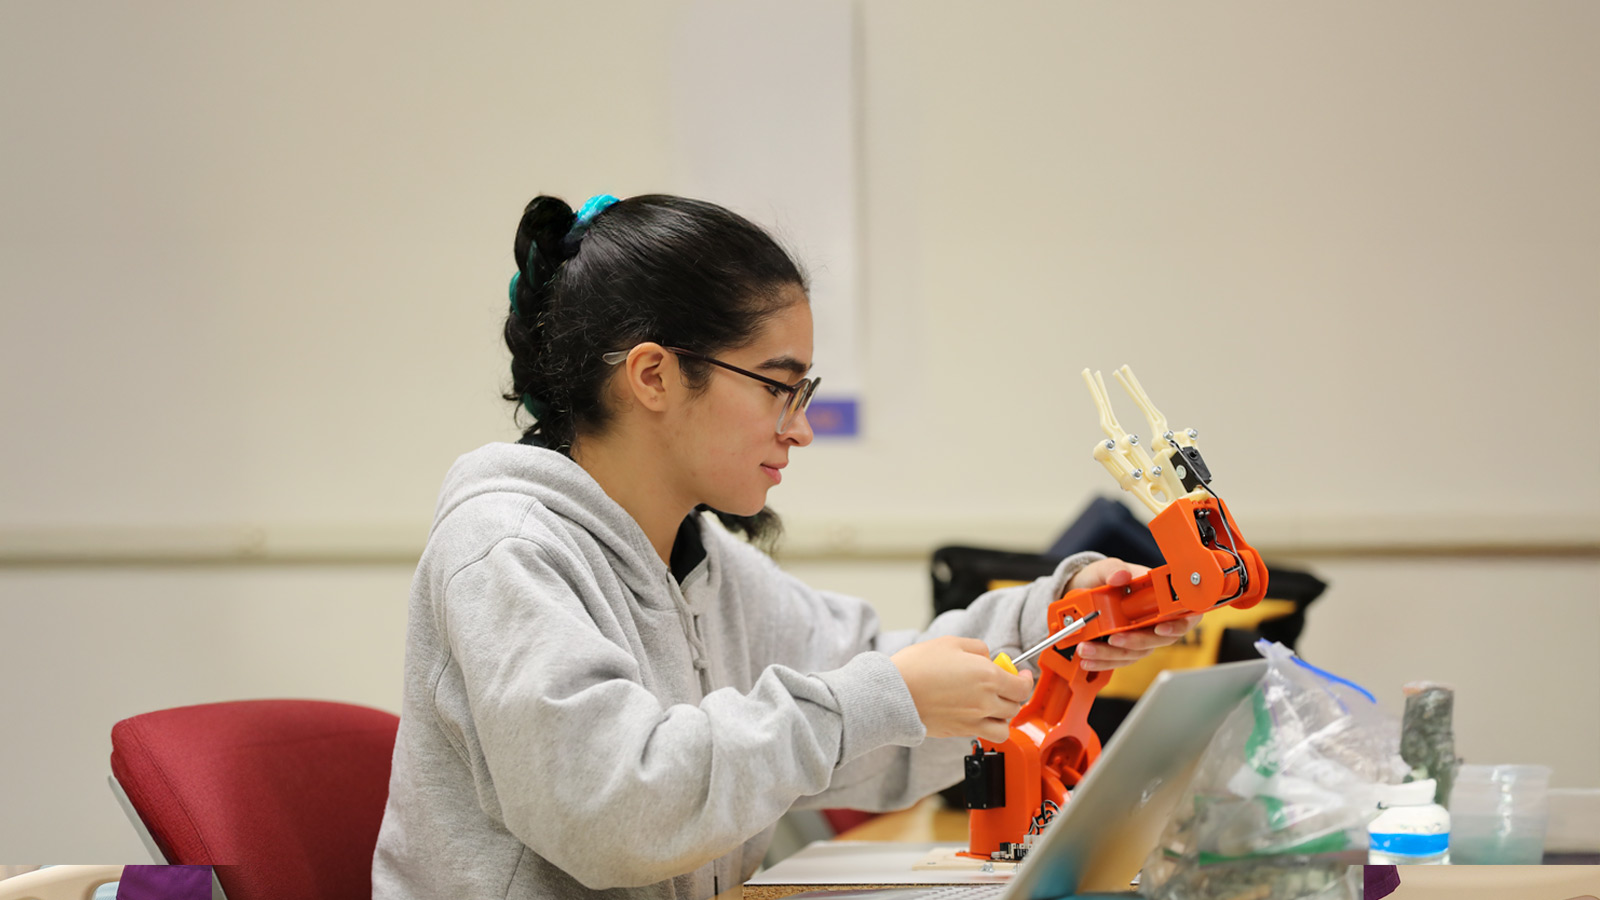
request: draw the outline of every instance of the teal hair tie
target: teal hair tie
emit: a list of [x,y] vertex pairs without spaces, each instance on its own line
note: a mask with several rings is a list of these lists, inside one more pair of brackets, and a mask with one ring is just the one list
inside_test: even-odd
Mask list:
[[607,194],[599,194],[588,199],[577,212],[574,228],[587,228],[592,219],[607,208],[618,201],[617,197]]
[[523,393],[522,398],[522,403],[525,409],[537,419],[541,421],[547,418],[550,412],[550,405],[529,393]]
[[619,201],[617,197],[607,194],[599,194],[588,199],[577,212],[572,226],[563,241],[563,249],[568,257],[575,254],[581,241],[595,218],[602,212]]

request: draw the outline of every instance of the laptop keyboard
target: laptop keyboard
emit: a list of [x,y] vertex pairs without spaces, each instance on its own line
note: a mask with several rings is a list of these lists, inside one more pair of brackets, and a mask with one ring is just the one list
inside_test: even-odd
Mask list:
[[918,893],[919,900],[997,900],[1010,884],[986,884],[984,885],[961,885],[937,888],[926,888]]

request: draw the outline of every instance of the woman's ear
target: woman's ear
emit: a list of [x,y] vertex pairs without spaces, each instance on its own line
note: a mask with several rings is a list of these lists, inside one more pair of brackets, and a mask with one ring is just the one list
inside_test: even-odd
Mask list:
[[677,357],[655,342],[645,342],[632,347],[624,363],[623,370],[626,394],[645,409],[657,412],[664,411],[669,404],[670,387],[677,384]]

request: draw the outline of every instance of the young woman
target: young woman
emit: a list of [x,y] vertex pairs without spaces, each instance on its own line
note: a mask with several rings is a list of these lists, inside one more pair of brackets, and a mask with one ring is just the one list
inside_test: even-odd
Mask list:
[[[519,444],[492,444],[459,458],[447,476],[411,596],[404,699],[389,796],[374,865],[374,896],[383,900],[616,896],[702,899],[740,884],[756,870],[777,819],[793,806],[896,809],[959,780],[971,735],[999,741],[1032,688],[1032,673],[1011,676],[990,661],[990,651],[1028,647],[1045,636],[1047,605],[1065,590],[1128,578],[1129,565],[1082,553],[1033,585],[991,592],[965,610],[942,615],[923,633],[883,633],[865,601],[807,588],[734,533],[761,539],[776,525],[764,502],[796,450],[812,442],[804,410],[812,392],[812,322],[803,276],[790,258],[757,226],[716,205],[668,196],[593,199],[576,213],[562,200],[540,196],[528,205],[517,231],[507,339],[515,400],[534,418]],[[1186,628],[1174,624],[1081,648],[1088,666],[1113,668],[1177,638]]]

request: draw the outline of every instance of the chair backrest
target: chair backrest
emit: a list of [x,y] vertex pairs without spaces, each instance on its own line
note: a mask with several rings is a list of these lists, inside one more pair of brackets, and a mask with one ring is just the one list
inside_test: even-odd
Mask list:
[[112,730],[111,772],[169,864],[214,865],[218,881],[230,900],[347,900],[371,897],[371,865],[385,805],[398,717],[383,711],[341,703],[304,700],[254,700],[190,706],[140,715],[118,722]]

